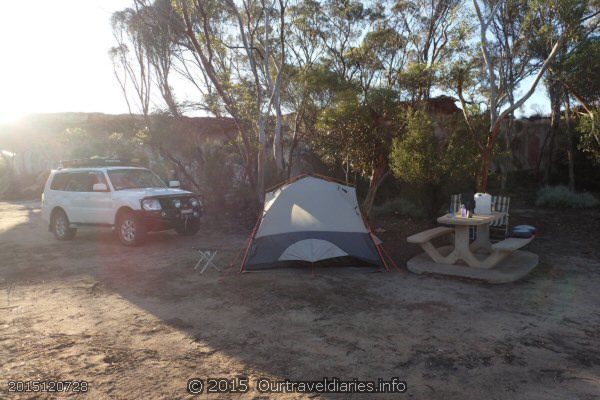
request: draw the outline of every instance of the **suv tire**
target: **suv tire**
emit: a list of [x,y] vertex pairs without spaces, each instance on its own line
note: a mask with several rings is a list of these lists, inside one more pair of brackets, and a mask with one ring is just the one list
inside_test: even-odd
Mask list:
[[51,225],[51,230],[56,239],[63,241],[65,241],[73,239],[78,229],[69,227],[70,223],[68,218],[66,214],[63,210],[57,210],[52,214]]
[[177,226],[175,229],[178,234],[184,236],[192,236],[196,234],[200,229],[200,221],[196,219],[197,220],[190,220],[180,226]]
[[132,211],[125,211],[120,214],[117,220],[116,231],[119,239],[122,244],[126,246],[138,246],[144,242],[146,235],[146,228],[140,218],[138,218]]

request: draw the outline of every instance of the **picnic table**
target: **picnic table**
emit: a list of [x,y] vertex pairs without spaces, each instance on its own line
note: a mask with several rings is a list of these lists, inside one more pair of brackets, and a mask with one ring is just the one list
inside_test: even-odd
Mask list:
[[[513,264],[517,264],[516,270],[514,265],[509,267],[518,275],[523,271],[528,272],[537,265],[538,257],[530,253],[518,250],[532,241],[534,237],[526,238],[508,238],[497,243],[491,244],[489,236],[489,225],[507,215],[503,212],[493,212],[489,215],[473,215],[469,217],[464,217],[457,215],[446,214],[438,218],[437,222],[444,225],[424,231],[408,237],[407,242],[417,244],[423,249],[425,253],[411,259],[407,264],[410,270],[417,273],[428,272],[443,273],[447,270],[449,274],[470,277],[483,277],[491,275],[479,272],[473,273],[473,270],[491,270],[510,257],[514,256]],[[432,242],[434,239],[454,233],[453,246],[435,247]],[[469,232],[472,226],[476,228],[476,237],[474,241],[470,242]]]

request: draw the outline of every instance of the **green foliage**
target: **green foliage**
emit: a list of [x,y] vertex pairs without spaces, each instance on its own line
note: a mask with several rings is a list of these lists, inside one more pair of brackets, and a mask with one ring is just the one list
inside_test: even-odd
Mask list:
[[377,217],[386,216],[404,216],[416,218],[421,218],[426,217],[422,207],[417,206],[416,204],[404,198],[400,197],[390,200],[389,200],[378,206],[373,206],[372,215]]
[[600,79],[598,79],[598,71],[600,71],[600,38],[589,38],[578,45],[560,65],[556,69],[558,74],[563,82],[566,82],[571,92],[589,104],[596,104],[600,103]]
[[402,131],[402,127],[398,118],[400,108],[393,91],[379,90],[372,90],[368,98],[361,102],[361,96],[355,91],[348,89],[338,93],[337,100],[333,105],[320,113],[317,123],[317,135],[313,139],[313,147],[328,165],[340,165],[347,160],[351,163],[351,170],[364,175],[370,175],[373,161],[381,152],[387,154],[392,138],[399,135]]
[[399,73],[399,78],[402,83],[404,88],[412,99],[419,99],[424,97],[426,91],[428,93],[436,78],[436,72],[435,68],[421,63],[411,63],[406,69],[406,70]]
[[234,170],[230,152],[227,148],[217,145],[208,145],[203,148],[202,157],[201,180],[200,180],[203,190],[205,201],[210,208],[222,208],[227,202],[227,196],[231,194],[234,178]]
[[595,165],[600,165],[600,113],[597,109],[593,114],[593,116],[586,115],[581,117],[577,126],[577,130],[581,135],[578,147],[582,152],[586,153]]
[[439,141],[435,134],[433,122],[424,110],[409,110],[406,115],[407,125],[407,129],[404,137],[394,139],[390,158],[392,170],[397,177],[409,183],[428,182],[435,184],[439,183],[445,167],[440,162],[437,156],[438,143]]
[[400,138],[394,139],[390,156],[390,166],[395,176],[401,181],[422,187],[423,200],[431,216],[437,211],[449,193],[458,192],[465,188],[472,188],[479,161],[477,150],[461,118],[457,116],[454,120],[445,121],[447,137],[438,136],[435,129],[436,125],[427,112],[423,109],[409,110],[405,113],[406,133]]
[[81,128],[67,128],[63,133],[61,137],[62,142],[71,149],[70,158],[88,158],[96,156],[105,157],[130,158],[146,158],[142,145],[143,139],[142,140],[143,132],[138,136],[133,132],[121,133],[123,132],[114,132],[110,133],[104,132],[89,132]]
[[403,137],[394,139],[390,156],[392,172],[401,180],[410,183],[426,183],[434,185],[445,185],[474,178],[477,166],[477,152],[462,121],[458,118],[454,122],[455,129],[450,128],[451,124],[444,130],[449,133],[448,137],[442,138],[436,135],[434,122],[426,111],[422,109],[406,111],[406,132]]
[[[204,183],[227,182],[231,171],[219,169],[230,163],[244,166],[251,181],[272,182],[281,180],[281,168],[276,168],[269,150],[263,168],[256,168],[259,151],[275,137],[273,117],[281,99],[286,116],[283,141],[286,155],[309,146],[334,172],[342,168],[359,179],[371,179],[372,195],[387,172],[389,154],[395,174],[400,180],[422,187],[425,198],[437,198],[446,192],[471,187],[479,162],[485,160],[485,171],[491,151],[503,165],[511,160],[509,152],[501,153],[499,143],[487,147],[491,116],[513,101],[515,87],[538,68],[537,61],[544,59],[560,34],[568,32],[567,43],[549,69],[590,99],[597,95],[597,46],[578,46],[586,33],[581,20],[596,3],[588,0],[509,0],[501,2],[486,34],[496,77],[486,77],[481,50],[474,39],[479,34],[472,4],[457,0],[403,0],[391,2],[363,2],[356,0],[301,0],[288,3],[238,2],[175,0],[154,0],[115,14],[115,22],[125,24],[131,37],[129,51],[136,52],[134,44],[139,43],[150,59],[161,94],[169,87],[166,73],[172,65],[198,90],[199,103],[189,103],[191,108],[219,116],[233,116],[237,122],[239,158],[212,149],[202,156],[202,145],[171,141],[169,128],[151,125],[133,137],[112,137],[100,151],[104,153],[136,148],[135,139],[150,145],[156,153],[167,152],[182,159],[183,168]],[[456,91],[459,86],[472,135],[459,117],[429,114],[423,110],[404,112],[408,104],[422,104],[441,88]],[[591,154],[598,154],[598,134],[594,126],[581,120],[581,148]],[[87,147],[95,138],[77,138],[80,153],[91,153]],[[215,187],[215,204],[228,195],[225,187]],[[478,0],[487,15],[497,2]],[[273,82],[281,83],[281,93],[273,91]],[[498,88],[496,96],[491,96],[491,83]],[[576,75],[587,74],[579,86]],[[202,162],[207,163],[209,171],[203,172]]]
[[588,208],[600,206],[600,201],[589,192],[579,193],[571,191],[565,186],[560,185],[558,186],[547,186],[542,188],[537,192],[536,201],[536,205],[542,207],[565,208]]

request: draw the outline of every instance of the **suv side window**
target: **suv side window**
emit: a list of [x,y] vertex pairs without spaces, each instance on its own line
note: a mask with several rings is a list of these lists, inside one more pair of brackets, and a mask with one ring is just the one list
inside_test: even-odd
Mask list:
[[50,188],[52,190],[57,190],[61,191],[65,190],[65,188],[69,175],[68,173],[56,173],[53,178]]
[[[109,188],[108,183],[105,176],[103,172],[99,171],[93,171],[89,173],[90,178],[89,191],[93,191],[93,185],[97,183],[102,183],[106,185],[107,189]],[[109,191],[111,190],[106,190]]]
[[97,183],[102,183],[107,184],[106,180],[104,176],[101,172],[95,171],[85,171],[83,172],[76,172],[68,173],[69,177],[64,190],[68,191],[79,192],[93,192],[93,185]]

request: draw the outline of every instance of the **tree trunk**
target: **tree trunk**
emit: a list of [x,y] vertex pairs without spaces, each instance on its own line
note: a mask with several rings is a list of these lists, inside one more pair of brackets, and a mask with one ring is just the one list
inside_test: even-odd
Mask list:
[[[503,156],[501,164],[501,191],[505,191],[506,187],[507,187],[509,170],[513,164],[513,155],[511,145],[512,140],[513,136],[514,118],[514,113],[510,113],[506,119],[506,128],[504,134],[505,153]],[[512,107],[514,104],[514,99],[512,95],[509,95],[509,103]]]
[[502,158],[500,165],[501,175],[501,191],[505,190],[507,185],[509,169],[510,169],[511,159],[510,155],[511,151],[510,140],[510,135],[509,131],[511,128],[512,122],[511,118],[507,118],[506,130],[504,133],[504,137],[505,153]]
[[565,107],[565,116],[567,139],[567,152],[568,166],[569,184],[569,188],[571,191],[575,191],[575,185],[574,162],[574,155],[573,136],[571,122],[571,110],[570,105],[569,96],[566,96]]
[[368,218],[372,210],[376,196],[378,190],[381,184],[389,173],[388,161],[384,154],[380,154],[374,163],[372,173],[371,175],[369,188],[364,202],[364,211]]
[[283,146],[282,142],[283,128],[283,118],[281,110],[281,106],[279,88],[277,85],[275,89],[277,91],[274,95],[274,106],[276,114],[276,122],[274,138],[273,143],[273,154],[277,169],[279,173],[283,173],[285,170],[283,155]]
[[541,171],[543,159],[545,152],[545,150],[548,144],[548,140],[550,136],[550,128],[548,128],[546,135],[545,134],[544,140],[540,148],[538,156],[536,162],[535,172],[535,176],[538,181],[541,181],[542,179]]
[[296,148],[299,139],[298,135],[299,125],[303,110],[301,111],[297,111],[294,119],[294,123],[293,132],[288,154],[287,177],[287,179],[290,179],[293,165],[294,152]]
[[487,189],[489,171],[489,167],[491,158],[491,153],[486,146],[482,154],[482,162],[478,181],[477,190],[478,192],[485,193]]
[[258,137],[257,171],[256,184],[256,188],[258,200],[261,205],[264,203],[265,179],[265,171],[266,149],[266,127],[267,121],[265,116],[259,118]]
[[486,145],[482,151],[482,158],[481,167],[478,179],[477,186],[477,191],[483,193],[487,191],[489,172],[493,151],[493,147],[497,136],[500,129],[500,121],[497,121],[493,126],[491,131],[488,136],[488,140]]
[[180,113],[179,108],[168,82],[165,82],[161,87],[161,93],[164,100],[168,108],[170,113],[175,117],[179,117]]
[[559,129],[560,117],[561,94],[558,82],[550,78],[548,81],[547,87],[551,103],[551,123],[549,137],[543,180],[545,184],[549,183],[552,174],[554,146],[556,136]]
[[349,183],[349,174],[350,170],[349,163],[349,157],[347,153],[345,163],[345,169],[344,167],[345,173],[345,182],[347,186]]

